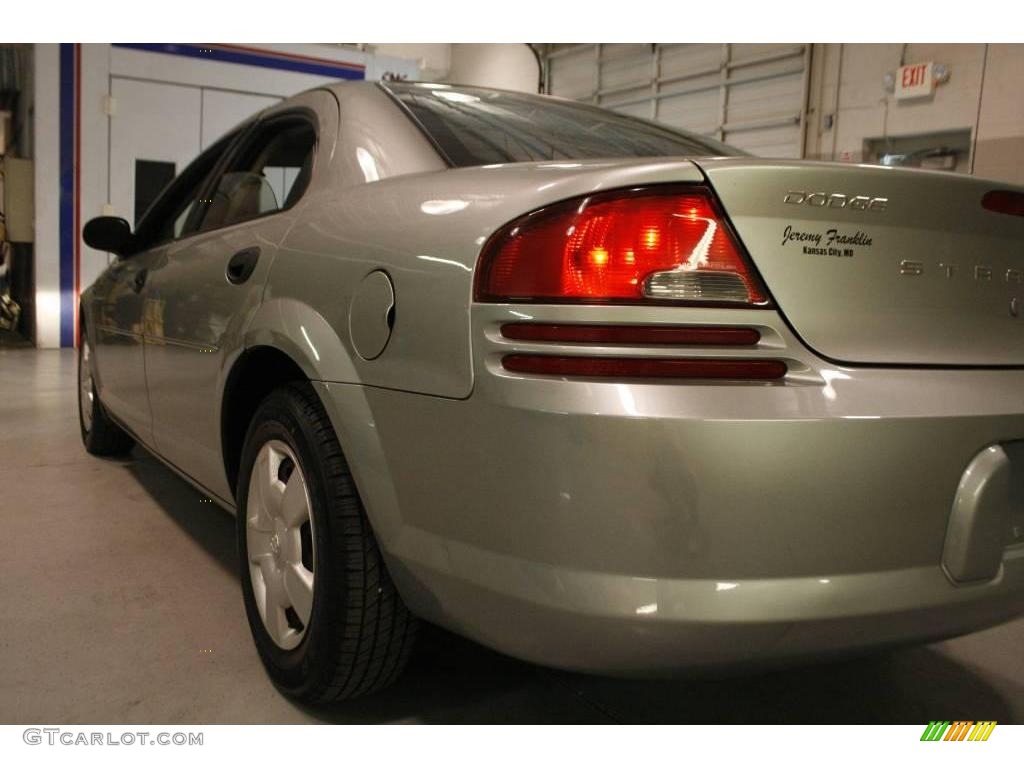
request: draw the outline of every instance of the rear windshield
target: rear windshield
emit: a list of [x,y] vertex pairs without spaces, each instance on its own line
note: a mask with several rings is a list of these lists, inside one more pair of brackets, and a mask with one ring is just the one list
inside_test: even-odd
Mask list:
[[385,86],[407,109],[452,165],[462,167],[513,162],[668,156],[731,156],[745,154],[737,149],[708,138],[580,103],[520,93],[471,87],[393,82]]

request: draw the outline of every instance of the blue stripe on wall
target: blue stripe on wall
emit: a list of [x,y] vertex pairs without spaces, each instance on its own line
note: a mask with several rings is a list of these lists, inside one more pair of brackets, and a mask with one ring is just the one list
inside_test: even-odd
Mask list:
[[74,346],[74,245],[77,234],[74,230],[75,159],[74,155],[75,141],[75,44],[60,44],[59,61],[59,265],[60,315],[60,346],[65,347]]
[[276,56],[271,53],[264,54],[241,50],[181,44],[113,43],[114,47],[133,49],[231,63],[346,79],[359,80],[365,79],[365,72],[362,66],[340,63],[335,64],[314,60],[305,60],[283,56]]

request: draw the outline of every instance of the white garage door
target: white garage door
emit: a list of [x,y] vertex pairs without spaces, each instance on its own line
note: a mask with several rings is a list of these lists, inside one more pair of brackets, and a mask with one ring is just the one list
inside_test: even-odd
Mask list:
[[545,46],[547,93],[574,99],[706,134],[763,157],[801,157],[802,153],[809,72],[810,46],[777,44],[609,44],[557,45]]

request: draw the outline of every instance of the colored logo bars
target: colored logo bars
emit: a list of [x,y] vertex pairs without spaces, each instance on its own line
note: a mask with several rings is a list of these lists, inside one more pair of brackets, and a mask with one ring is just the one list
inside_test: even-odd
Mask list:
[[996,721],[953,721],[931,721],[926,728],[920,739],[922,741],[987,741],[996,725]]

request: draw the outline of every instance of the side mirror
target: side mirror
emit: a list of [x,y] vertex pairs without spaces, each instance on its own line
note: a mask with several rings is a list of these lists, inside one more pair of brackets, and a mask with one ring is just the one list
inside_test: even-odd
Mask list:
[[92,248],[103,251],[108,251],[120,256],[128,253],[133,237],[129,223],[123,218],[111,216],[101,216],[92,219],[85,224],[82,234],[85,243]]

